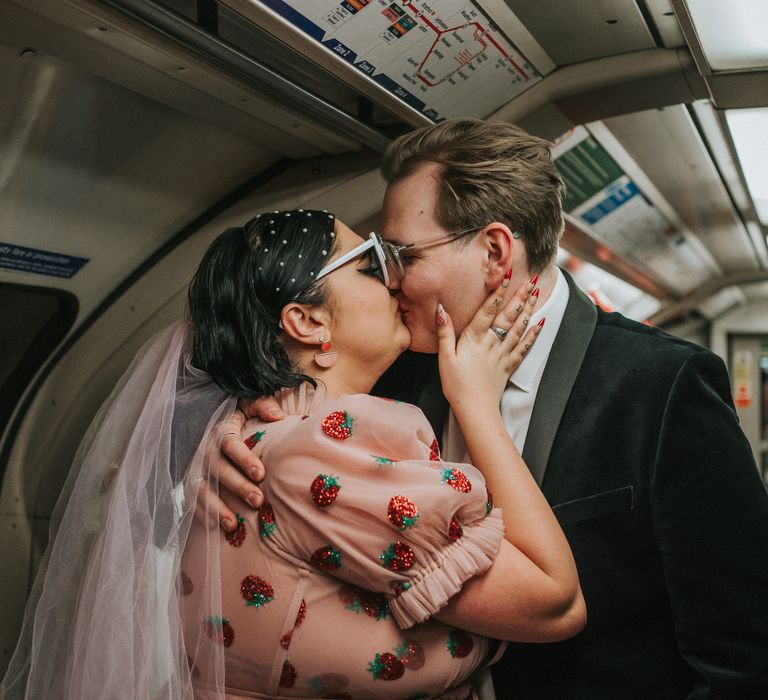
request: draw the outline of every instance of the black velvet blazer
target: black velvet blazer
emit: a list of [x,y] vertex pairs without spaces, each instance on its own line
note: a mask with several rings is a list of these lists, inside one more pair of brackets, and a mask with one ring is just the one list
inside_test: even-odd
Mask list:
[[[623,317],[597,310],[567,275],[570,291],[568,307],[547,363],[535,404],[523,455],[554,510],[572,547],[587,605],[588,623],[582,634],[558,644],[512,644],[492,672],[498,700],[658,700],[692,698],[768,699],[768,497],[733,409],[727,372],[721,360],[709,351]],[[376,392],[420,405],[440,436],[448,408],[441,393],[435,357],[406,352],[380,381]]]

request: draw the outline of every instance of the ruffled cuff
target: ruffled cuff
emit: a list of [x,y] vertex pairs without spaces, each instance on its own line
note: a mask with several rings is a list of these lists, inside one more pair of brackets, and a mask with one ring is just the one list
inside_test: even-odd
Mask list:
[[452,543],[444,550],[440,559],[435,561],[410,581],[410,586],[398,596],[389,601],[389,608],[400,629],[407,629],[430,618],[446,605],[450,598],[460,591],[462,586],[467,580],[488,570],[500,548],[504,533],[504,527],[500,509],[496,508],[486,518],[471,525],[465,525],[463,535],[458,541]]

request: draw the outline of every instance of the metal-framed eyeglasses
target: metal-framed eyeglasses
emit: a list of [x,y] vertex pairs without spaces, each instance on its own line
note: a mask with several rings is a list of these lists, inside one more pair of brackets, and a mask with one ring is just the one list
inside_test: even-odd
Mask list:
[[404,244],[396,244],[386,241],[377,232],[371,232],[368,239],[321,269],[315,279],[320,279],[350,261],[370,251],[369,255],[371,266],[363,271],[374,275],[387,286],[393,278],[401,280],[405,277],[405,267],[403,261],[403,252],[411,255],[421,250],[457,240],[473,232],[478,231],[480,227],[474,227],[453,232],[419,242]]
[[405,273],[405,265],[403,261],[421,250],[437,246],[457,240],[471,233],[478,231],[482,226],[464,229],[446,234],[423,241],[404,244],[396,244],[383,240],[379,235],[378,237],[382,244],[389,267],[393,276],[400,280],[404,279]]

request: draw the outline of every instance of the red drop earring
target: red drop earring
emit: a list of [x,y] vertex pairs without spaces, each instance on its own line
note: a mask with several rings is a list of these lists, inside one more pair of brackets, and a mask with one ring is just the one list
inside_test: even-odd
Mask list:
[[320,368],[329,368],[336,362],[338,355],[337,351],[332,350],[330,341],[326,341],[324,337],[319,337],[320,347],[320,352],[314,355],[314,361]]

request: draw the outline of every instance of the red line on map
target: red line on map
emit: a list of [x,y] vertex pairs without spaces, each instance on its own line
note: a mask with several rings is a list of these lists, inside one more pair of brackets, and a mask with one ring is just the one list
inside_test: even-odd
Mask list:
[[[404,2],[403,6],[408,8],[419,19],[428,27],[434,31],[437,35],[435,40],[419,65],[417,76],[426,84],[430,86],[435,86],[419,73],[434,50],[437,43],[443,34],[452,32],[468,26],[473,26],[476,28],[475,37],[483,46],[483,50],[487,49],[487,44],[482,40],[486,37],[502,55],[506,59],[507,59],[523,78],[528,79],[529,76],[525,72],[496,41],[484,27],[477,22],[472,22],[441,30],[426,17],[410,2]],[[472,58],[460,61],[460,67],[471,61]]]

